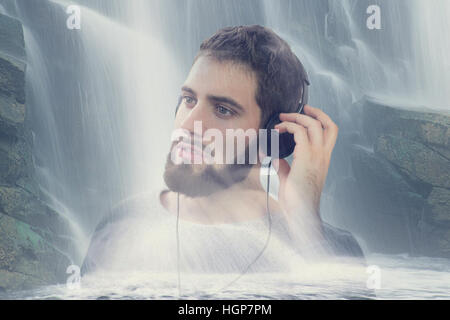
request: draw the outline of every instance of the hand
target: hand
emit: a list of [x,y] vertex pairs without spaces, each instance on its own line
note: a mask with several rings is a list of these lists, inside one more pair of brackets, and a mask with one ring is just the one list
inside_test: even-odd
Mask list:
[[320,219],[319,212],[320,202],[320,198],[325,182],[333,149],[335,145],[338,133],[338,126],[333,122],[329,116],[322,111],[305,104],[304,110],[305,115],[297,113],[282,113],[280,116],[281,123],[274,127],[281,133],[288,132],[294,135],[296,145],[294,150],[292,164],[291,168],[285,159],[274,160],[274,165],[278,172],[280,182],[279,197],[280,206],[287,215],[310,214],[304,211],[310,211]]

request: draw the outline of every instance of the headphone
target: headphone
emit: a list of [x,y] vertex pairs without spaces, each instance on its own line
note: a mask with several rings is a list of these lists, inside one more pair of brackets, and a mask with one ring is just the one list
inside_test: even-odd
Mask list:
[[[287,157],[291,155],[294,151],[295,145],[294,135],[288,132],[283,133],[279,134],[279,153],[278,158],[282,159]],[[264,127],[267,133],[266,153],[268,157],[272,157],[271,143],[271,139],[272,131],[277,124],[281,123],[281,120],[279,119],[280,113],[275,113],[269,118]],[[298,104],[298,109],[297,107],[296,113],[304,114],[304,107],[308,102],[308,87],[310,84],[307,74],[303,69],[304,73],[304,77],[302,80],[302,90],[301,99]]]
[[[295,145],[294,135],[288,132],[285,132],[279,135],[279,151],[278,158],[282,159],[287,157],[291,155],[294,151]],[[272,157],[271,143],[271,139],[272,131],[277,124],[281,123],[280,118],[279,120],[280,113],[275,113],[271,115],[263,128],[266,130],[267,134],[266,150],[266,154],[268,157]],[[301,99],[298,104],[298,107],[295,113],[304,114],[304,107],[308,102],[308,87],[310,83],[308,79],[308,75],[301,64],[302,74],[303,74]],[[182,97],[179,97],[178,103],[175,110],[175,117],[177,113],[182,101]]]

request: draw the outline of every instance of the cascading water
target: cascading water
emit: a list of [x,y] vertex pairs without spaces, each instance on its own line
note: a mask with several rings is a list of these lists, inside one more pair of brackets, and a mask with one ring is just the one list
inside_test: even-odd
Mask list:
[[[335,120],[344,134],[357,132],[352,104],[365,95],[413,108],[425,105],[429,108],[450,110],[450,82],[448,53],[450,38],[440,37],[441,30],[448,30],[450,15],[449,1],[369,1],[344,0],[340,1],[202,1],[88,0],[68,1],[62,0],[12,1],[2,0],[0,10],[17,17],[23,22],[28,59],[27,80],[28,87],[27,102],[35,138],[35,155],[40,185],[59,212],[65,212],[78,229],[79,253],[75,259],[79,264],[87,248],[89,236],[106,211],[124,198],[151,187],[161,179],[162,169],[169,146],[177,94],[201,41],[221,27],[232,25],[259,24],[271,27],[291,44],[292,48],[308,70],[311,82],[310,104],[321,108]],[[345,212],[334,212],[336,197],[336,180],[352,174],[344,151],[338,145],[335,152],[338,163],[332,164],[321,204],[323,218],[338,226],[356,228],[345,224]],[[289,283],[306,283],[309,275],[314,279],[323,269],[306,269],[301,274],[279,280],[285,288],[267,295],[289,297]],[[382,11],[382,30],[372,31],[365,28],[366,8],[373,2],[378,3]],[[80,5],[83,20],[79,31],[66,29],[66,7],[72,4]],[[328,266],[327,273],[331,280],[341,269]],[[163,292],[167,284],[158,285],[160,295],[174,295],[173,291]],[[142,290],[136,296],[156,296],[155,292]],[[397,266],[389,258],[377,257],[373,261],[382,261]],[[100,277],[95,280],[100,287],[107,287],[106,281]],[[437,272],[450,269],[445,262],[440,263]],[[259,275],[253,275],[246,282],[247,287]],[[388,277],[394,283],[396,273],[392,271]],[[306,293],[307,287],[299,284],[298,289]],[[244,286],[235,292],[243,296]],[[98,292],[90,291],[87,296],[96,296]],[[226,283],[228,278],[219,281]]]
[[[146,26],[151,32],[144,33],[138,26],[127,25],[126,21],[132,21],[120,10],[116,11],[121,17],[116,21],[87,7],[83,7],[83,29],[70,32],[66,27],[65,7],[70,3],[62,1],[39,1],[33,3],[18,1],[16,5],[17,14],[24,22],[25,40],[29,53],[27,78],[29,85],[29,101],[32,124],[35,137],[35,154],[42,189],[65,206],[85,234],[80,240],[80,250],[85,252],[89,234],[108,207],[147,183],[153,181],[163,158],[152,156],[156,154],[165,154],[168,143],[156,137],[170,137],[171,114],[166,111],[165,101],[176,101],[172,93],[179,77],[170,53],[158,38],[157,26]],[[139,12],[136,1],[136,8],[129,7],[130,12]],[[108,2],[108,8],[113,9],[113,5]],[[41,24],[44,18],[47,24]]]

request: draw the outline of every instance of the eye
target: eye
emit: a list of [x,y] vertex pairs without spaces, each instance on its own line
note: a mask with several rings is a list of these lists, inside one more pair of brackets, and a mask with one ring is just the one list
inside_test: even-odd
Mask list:
[[221,105],[218,105],[214,108],[216,108],[216,112],[222,117],[230,117],[234,115],[234,112],[231,110]]
[[188,105],[189,108],[191,105],[195,105],[196,102],[194,98],[190,96],[183,96],[182,99],[183,102],[184,100],[184,103]]

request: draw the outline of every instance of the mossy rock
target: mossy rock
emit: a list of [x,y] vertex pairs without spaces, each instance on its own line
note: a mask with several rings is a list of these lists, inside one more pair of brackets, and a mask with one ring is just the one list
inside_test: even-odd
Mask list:
[[32,229],[30,225],[0,212],[0,287],[6,290],[28,289],[41,284],[52,284],[64,281],[65,277],[65,270],[71,263],[70,259]]
[[16,187],[0,186],[0,211],[7,215],[24,222],[32,226],[57,235],[68,235],[72,233],[69,227],[69,221],[60,215],[46,204],[38,199],[32,194],[25,190]]

